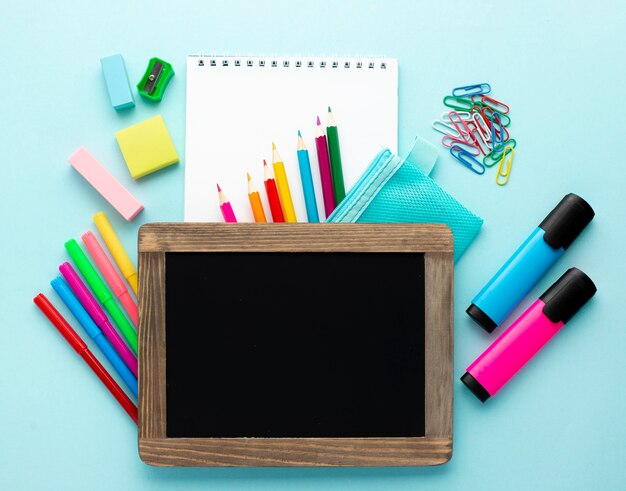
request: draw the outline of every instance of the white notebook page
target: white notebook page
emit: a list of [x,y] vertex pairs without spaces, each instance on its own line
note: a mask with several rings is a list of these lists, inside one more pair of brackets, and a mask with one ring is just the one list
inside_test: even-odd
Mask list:
[[272,221],[264,186],[263,159],[272,167],[272,141],[283,159],[298,222],[307,222],[307,217],[297,158],[297,134],[300,129],[309,153],[320,221],[325,219],[315,140],[317,115],[326,127],[327,107],[331,107],[338,130],[345,187],[347,193],[378,151],[385,147],[397,153],[398,113],[398,64],[396,59],[380,58],[349,58],[213,57],[189,56],[187,60],[186,127],[184,221],[222,222],[216,183],[230,201],[238,222],[254,222],[247,192],[247,171],[259,190],[268,221]]

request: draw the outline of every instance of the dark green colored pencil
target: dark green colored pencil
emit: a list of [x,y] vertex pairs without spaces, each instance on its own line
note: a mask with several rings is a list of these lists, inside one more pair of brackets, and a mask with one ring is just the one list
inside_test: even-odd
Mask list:
[[339,141],[337,127],[332,114],[330,106],[329,105],[328,110],[327,127],[326,129],[331,169],[333,190],[336,204],[337,205],[345,198],[345,190],[341,159]]

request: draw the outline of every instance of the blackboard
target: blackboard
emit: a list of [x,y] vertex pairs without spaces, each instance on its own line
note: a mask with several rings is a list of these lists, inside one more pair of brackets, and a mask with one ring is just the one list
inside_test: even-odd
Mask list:
[[166,257],[167,432],[167,437],[325,437],[424,436],[424,254],[398,253],[193,253],[169,252]]
[[452,237],[449,229],[441,225],[391,224],[162,224],[142,225],[139,237],[139,367],[140,456],[152,465],[430,465],[446,462],[452,453]]

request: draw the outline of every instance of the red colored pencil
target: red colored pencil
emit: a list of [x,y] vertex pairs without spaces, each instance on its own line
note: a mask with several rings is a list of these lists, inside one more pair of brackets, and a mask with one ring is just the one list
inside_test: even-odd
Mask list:
[[123,390],[94,356],[85,343],[65,319],[43,294],[39,293],[33,300],[36,305],[46,316],[55,327],[72,347],[84,360],[121,405],[135,423],[138,421],[138,411],[137,407],[130,399]]
[[281,205],[277,187],[273,173],[271,169],[264,159],[263,163],[264,167],[264,182],[273,222],[284,222],[285,220]]
[[327,139],[318,115],[317,120],[316,136],[315,140],[319,166],[322,189],[324,209],[326,218],[330,215],[335,208],[336,204],[333,187],[331,165],[328,150]]
[[237,222],[237,220],[229,200],[227,198],[217,183],[217,188],[219,197],[220,205],[220,209],[222,213],[225,222]]

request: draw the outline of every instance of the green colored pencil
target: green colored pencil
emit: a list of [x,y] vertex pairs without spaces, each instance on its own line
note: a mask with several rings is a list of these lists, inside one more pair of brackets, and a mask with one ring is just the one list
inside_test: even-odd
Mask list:
[[345,198],[345,191],[340,150],[337,127],[329,105],[328,110],[327,125],[326,132],[327,136],[332,178],[333,189],[336,206]]

